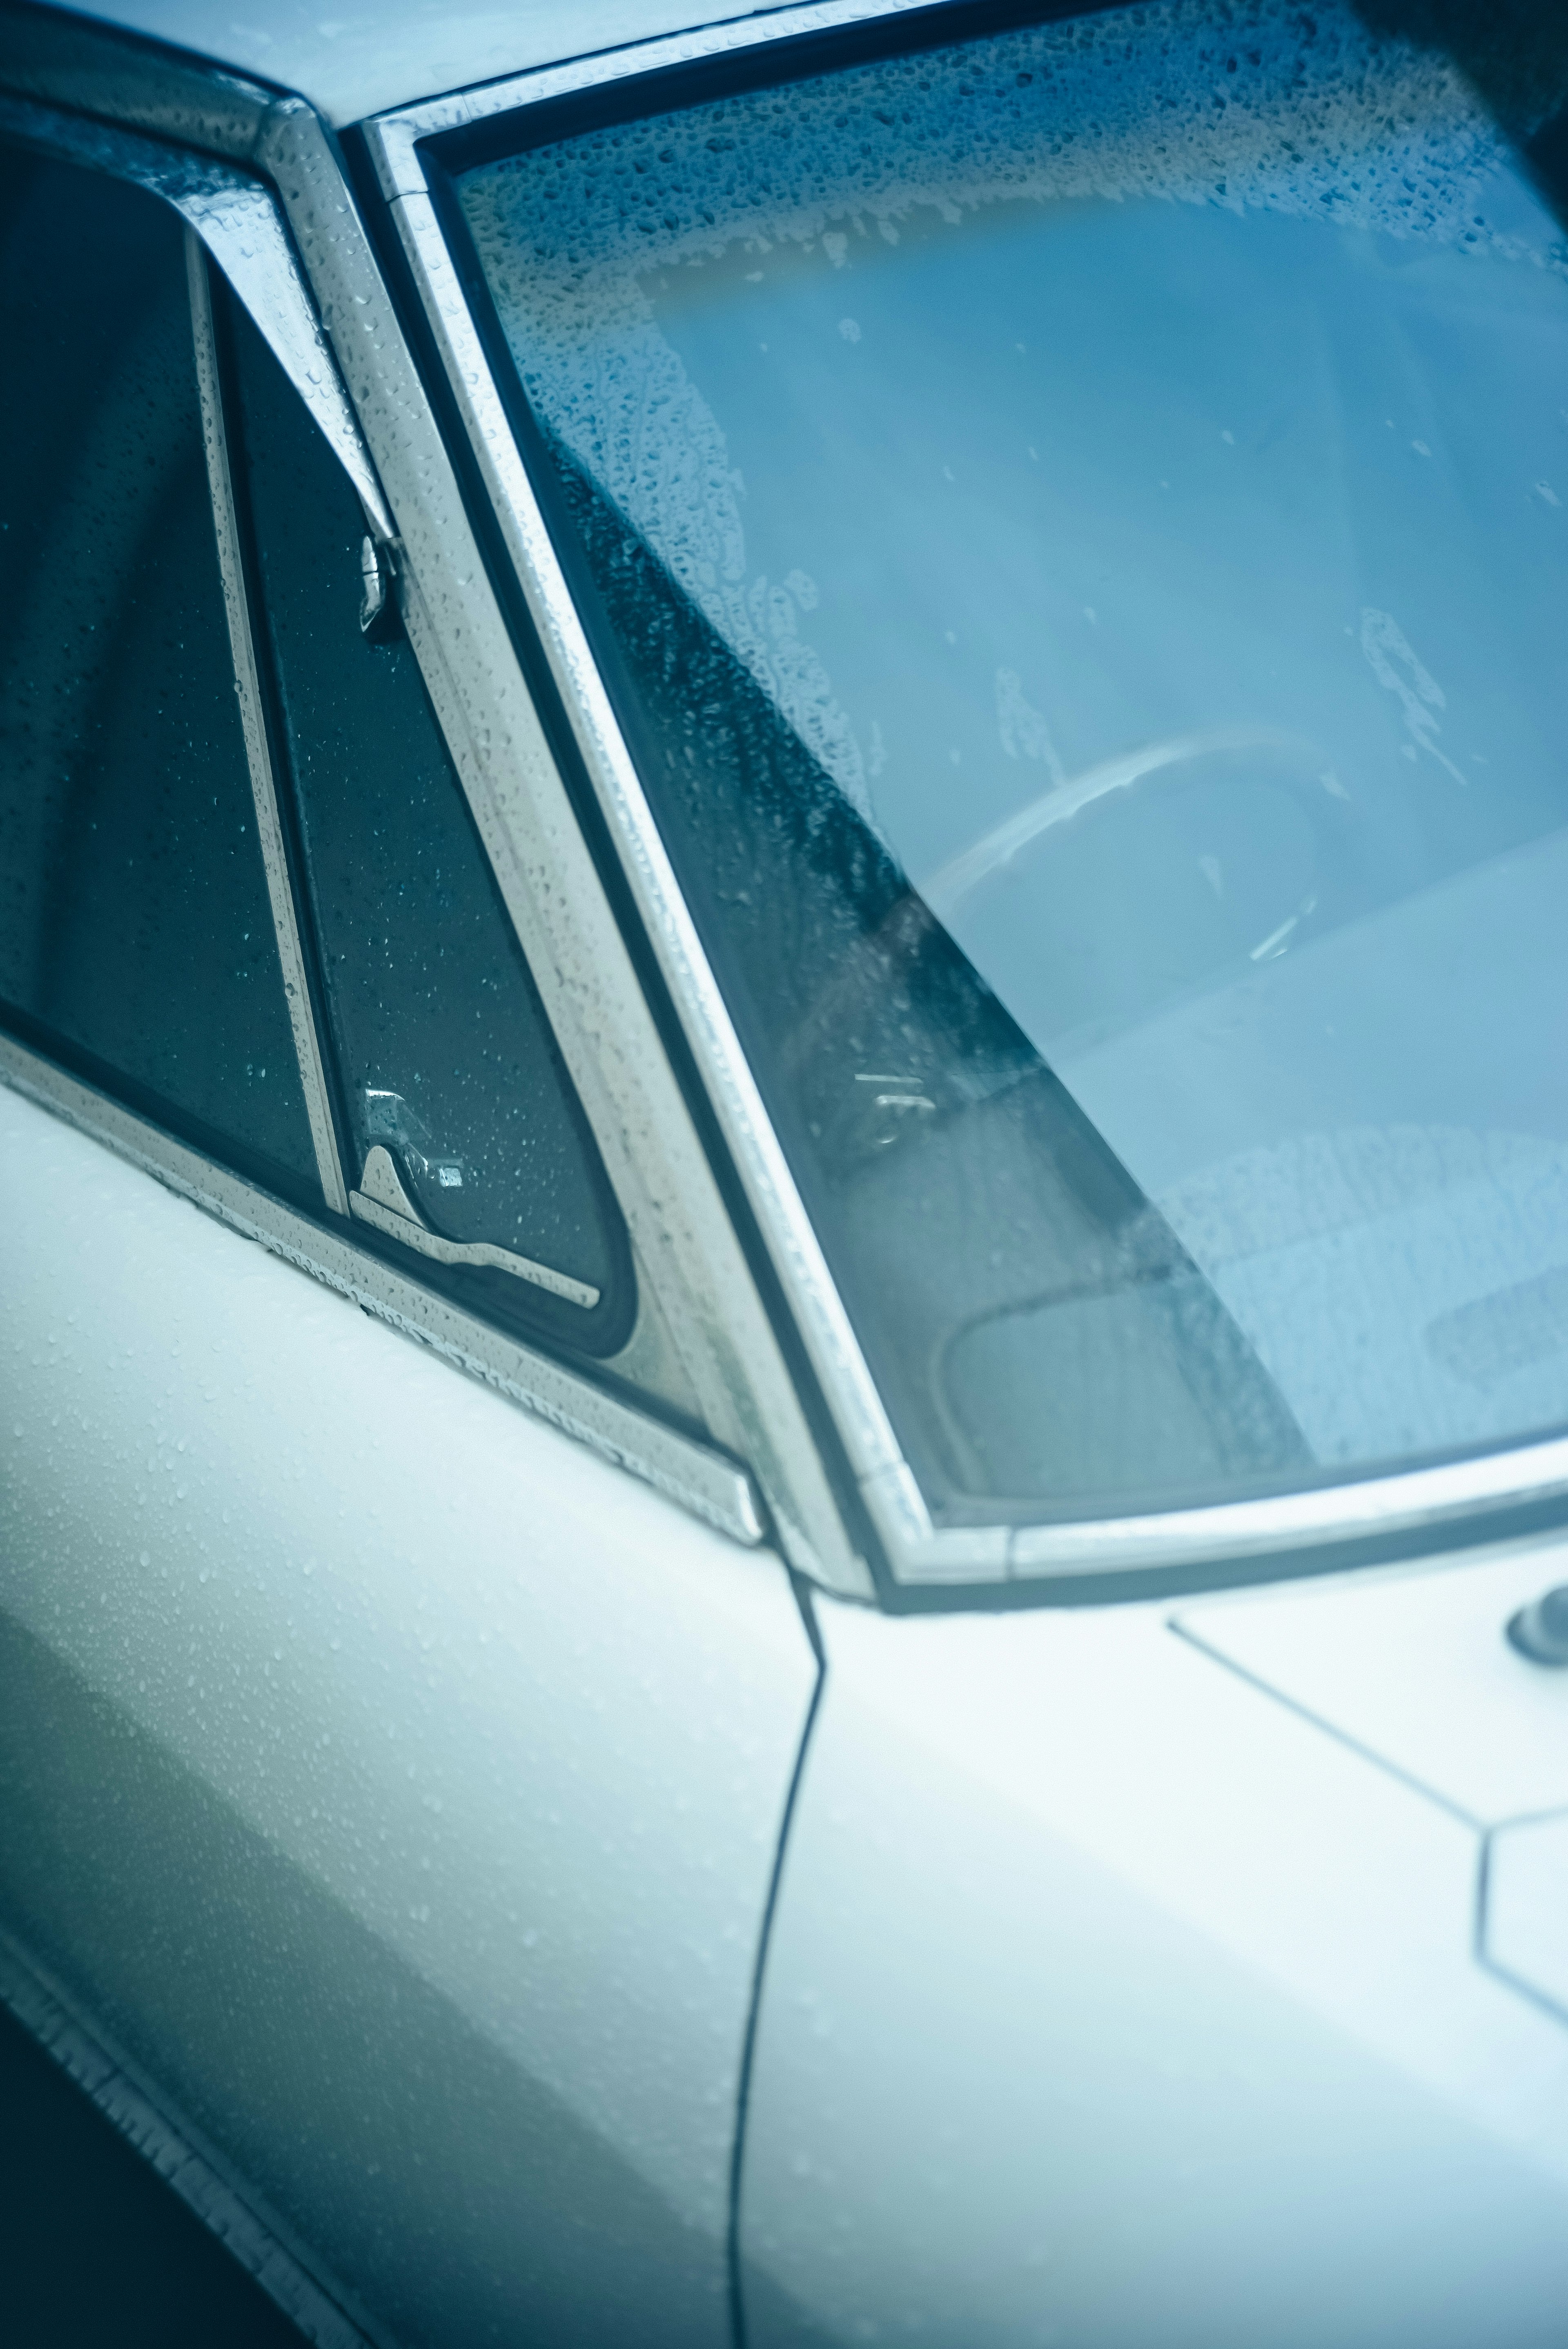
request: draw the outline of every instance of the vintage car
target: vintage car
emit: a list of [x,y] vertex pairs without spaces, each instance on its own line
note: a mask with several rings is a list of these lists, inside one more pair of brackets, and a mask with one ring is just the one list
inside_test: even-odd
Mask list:
[[1524,0],[1156,0],[1094,8],[831,0],[707,21],[697,0],[399,0],[320,22],[304,6],[110,0],[93,16],[0,5],[0,1986],[6,2002],[316,2343],[1015,2349],[1561,2349],[1568,2304],[1568,16]]

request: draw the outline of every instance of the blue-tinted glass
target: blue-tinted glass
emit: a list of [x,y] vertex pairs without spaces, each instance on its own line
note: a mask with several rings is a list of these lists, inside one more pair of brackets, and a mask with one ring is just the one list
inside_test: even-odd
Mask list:
[[[348,1140],[348,1183],[364,1197],[398,1198],[435,1235],[461,1246],[498,1248],[531,1272],[414,1256],[420,1272],[477,1311],[598,1354],[622,1344],[634,1309],[628,1245],[592,1137],[499,891],[406,637],[367,642],[359,625],[364,517],[342,468],[249,319],[229,304],[234,452],[254,532],[260,585],[298,819],[303,866],[321,952],[323,999]],[[563,1276],[573,1294],[542,1286],[540,1275]]]
[[202,450],[181,226],[154,198],[91,173],[0,150],[0,270],[5,286],[5,356],[0,369],[0,988],[13,1026],[181,1133],[279,1188],[321,1198],[255,827]]
[[604,657],[665,831],[856,1321],[928,1493],[950,1511],[1004,1498],[1112,1508],[1276,1485],[1517,1436],[1568,1419],[1568,247],[1522,143],[1550,163],[1568,48],[1547,12],[1424,11],[1174,0],[886,59],[480,164],[459,182],[465,215],[608,638]]

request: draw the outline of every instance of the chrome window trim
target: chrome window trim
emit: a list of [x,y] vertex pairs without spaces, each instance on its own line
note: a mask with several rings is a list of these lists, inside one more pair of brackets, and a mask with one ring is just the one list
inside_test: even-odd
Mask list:
[[465,508],[459,485],[351,193],[322,123],[301,99],[279,100],[253,142],[257,162],[273,180],[398,525],[402,616],[506,903],[627,1221],[641,1275],[651,1286],[707,1429],[755,1475],[790,1564],[847,1597],[872,1598],[874,1580],[844,1521],[838,1496],[545,732]]
[[491,1242],[452,1242],[424,1225],[403,1185],[394,1161],[384,1145],[375,1143],[366,1154],[359,1186],[349,1195],[350,1211],[357,1217],[432,1261],[450,1266],[481,1266],[501,1270],[588,1310],[600,1303],[602,1290]]
[[[0,2],[0,86],[31,100],[29,135],[48,128],[36,107],[85,106],[145,148],[146,133],[212,150],[269,181],[287,228],[288,299],[304,279],[394,516],[402,618],[498,881],[627,1222],[639,1278],[639,1316],[631,1340],[606,1368],[687,1403],[722,1452],[677,1434],[664,1422],[482,1324],[175,1144],[78,1086],[4,1039],[0,1071],[26,1063],[32,1087],[91,1129],[213,1211],[744,1541],[763,1538],[762,1489],[772,1532],[793,1567],[847,1596],[870,1599],[872,1576],[845,1528],[839,1500],[532,702],[464,510],[455,474],[329,135],[306,103],[159,51],[116,30]],[[64,117],[69,151],[105,169],[119,129]]]
[[300,2247],[289,2240],[280,2222],[261,2211],[230,2177],[221,2160],[183,2118],[175,2118],[132,2064],[80,2018],[65,1991],[5,1932],[0,1930],[0,2002],[117,2130],[141,2154],[197,2219],[213,2232],[260,2287],[317,2349],[358,2349],[384,2337],[346,2313],[347,2295],[317,2281]]
[[204,450],[237,696],[263,860],[299,1072],[324,1197],[329,1209],[343,1216],[349,1210],[318,1036],[311,1006],[293,889],[287,868],[275,785],[263,708],[230,468],[205,248],[196,231],[186,222],[185,246],[193,347]]
[[[442,361],[469,429],[470,442],[591,779],[725,1134],[825,1390],[872,1522],[893,1559],[933,1540],[929,1518],[868,1371],[697,936],[567,588],[460,286],[450,264],[411,137],[401,158],[402,186],[377,122],[365,127],[367,140]],[[947,1537],[948,1559],[968,1575],[993,1578],[1006,1568],[1006,1528]],[[581,87],[605,77],[639,50],[588,62]],[[555,96],[572,68],[523,78]],[[672,47],[685,58],[686,43],[653,45],[662,64]]]
[[1568,1437],[1252,1500],[1131,1516],[962,1529],[935,1526],[900,1447],[728,1017],[566,585],[432,203],[418,142],[511,111],[798,38],[900,16],[926,0],[828,0],[607,51],[391,111],[364,126],[365,136],[475,457],[623,867],[896,1582],[924,1587],[1147,1574],[1393,1537],[1568,1495]]
[[327,440],[356,490],[373,533],[385,543],[394,536],[392,521],[357,423],[271,192],[254,179],[217,161],[164,147],[149,140],[20,101],[0,98],[0,129],[51,154],[141,187],[173,207],[216,261]]
[[[418,141],[554,98],[574,96],[593,88],[804,37],[933,10],[935,0],[809,0],[807,5],[774,8],[541,67],[390,110],[366,125],[387,196],[424,193],[428,185],[414,150]],[[1087,13],[1098,0],[1082,0]]]
[[[688,913],[564,581],[467,306],[449,264],[429,195],[400,195],[391,204],[450,381],[469,394],[471,442],[574,731],[646,925],[747,1187],[799,1311],[817,1370],[841,1399],[838,1416],[861,1482],[900,1473],[903,1464],[879,1394],[870,1378]],[[910,1506],[924,1513],[910,1479]]]
[[102,1092],[0,1030],[0,1082],[102,1144],[240,1235],[273,1254],[648,1485],[739,1544],[755,1547],[766,1538],[766,1526],[750,1478],[742,1466],[467,1313],[397,1270],[174,1139]]

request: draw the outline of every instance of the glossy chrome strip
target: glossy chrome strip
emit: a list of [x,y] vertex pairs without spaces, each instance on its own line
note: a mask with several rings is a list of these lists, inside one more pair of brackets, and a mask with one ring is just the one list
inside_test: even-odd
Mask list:
[[665,1424],[486,1324],[201,1156],[8,1036],[0,1032],[0,1081],[102,1143],[228,1226],[607,1459],[736,1541],[750,1547],[764,1538],[765,1525],[749,1476],[733,1460]]
[[847,1531],[838,1499],[583,833],[490,585],[453,469],[332,147],[310,108],[291,98],[273,106],[255,146],[256,161],[273,178],[398,523],[400,613],[515,929],[532,970],[628,1225],[634,1246],[707,1427],[755,1473],[790,1563],[847,1596],[871,1597],[872,1578]]
[[[427,183],[412,150],[415,141],[550,98],[817,33],[829,33],[928,7],[932,0],[817,0],[817,5],[771,9],[640,43],[588,55],[392,110],[377,119],[374,127],[384,162],[378,164],[387,195],[420,192]],[[953,40],[964,38],[962,25],[954,25]]]
[[[500,1270],[587,1310],[600,1302],[600,1289],[494,1244],[486,1242],[454,1242],[435,1232],[418,1218],[405,1193],[403,1208],[395,1208],[367,1190],[355,1189],[349,1195],[350,1212],[384,1234],[432,1260],[449,1266],[468,1265]],[[376,1180],[371,1163],[379,1157],[387,1163],[391,1181],[402,1192],[387,1154],[378,1144],[369,1153],[362,1183]]]
[[188,223],[208,247],[353,482],[373,532],[383,544],[394,539],[394,523],[270,191],[251,182],[237,186],[206,189],[174,200]]
[[[881,1487],[869,1482],[903,1468],[902,1454],[722,999],[576,613],[428,194],[400,194],[392,206],[433,335],[469,425],[470,442],[600,802],[734,1155],[835,1413],[854,1470],[874,1505]],[[925,1513],[911,1482],[900,1503],[905,1516]],[[374,124],[367,132],[373,154],[380,155]]]
[[320,1047],[311,1007],[296,913],[287,866],[263,706],[232,492],[204,245],[189,224],[185,235],[191,325],[205,454],[238,699],[263,864],[299,1071],[323,1193],[329,1209],[346,1216],[348,1204]]
[[366,127],[367,143],[396,221],[431,331],[469,429],[470,442],[593,783],[738,1170],[794,1310],[872,1520],[898,1574],[941,1557],[940,1578],[995,1578],[1006,1573],[1008,1537],[1006,1527],[945,1537],[934,1530],[866,1363],[717,985],[569,593],[426,187],[416,139],[478,117],[461,109],[476,104],[483,113],[704,55],[779,36],[778,28],[808,29],[882,12],[856,8],[797,12],[769,20],[665,41],[534,75],[431,109],[411,109]]
[[1014,1528],[1008,1570],[1016,1577],[1078,1575],[1154,1568],[1188,1559],[1220,1562],[1444,1526],[1515,1503],[1568,1498],[1568,1438],[1557,1438],[1464,1460],[1247,1501],[1130,1517]]
[[212,2233],[268,2296],[318,2349],[363,2349],[370,2335],[358,2327],[286,2246],[275,2223],[259,2215],[244,2193],[228,2181],[212,2156],[199,2150],[188,2127],[172,2120],[124,2060],[74,2014],[62,1991],[46,1978],[7,1933],[0,1930],[0,2002]]
[[211,252],[347,472],[377,536],[385,543],[395,536],[391,516],[335,364],[271,192],[257,181],[213,159],[165,149],[129,133],[0,98],[0,129],[84,166],[142,187],[171,205]]
[[1568,1492],[1568,1441],[1522,1447],[1493,1456],[1259,1500],[1137,1516],[972,1529],[936,1528],[901,1451],[733,1030],[573,606],[458,277],[444,246],[418,148],[419,140],[550,99],[705,60],[902,14],[922,0],[830,0],[830,5],[785,9],[573,61],[389,113],[365,129],[429,324],[562,699],[642,915],[896,1578],[926,1586],[1097,1576],[1180,1568],[1401,1533]]

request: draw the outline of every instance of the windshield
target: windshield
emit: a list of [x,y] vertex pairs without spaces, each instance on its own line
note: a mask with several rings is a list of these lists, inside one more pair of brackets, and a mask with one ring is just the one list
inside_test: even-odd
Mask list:
[[1425,45],[1400,33],[1398,8],[1179,0],[1037,26],[600,129],[469,169],[458,190],[610,687],[695,915],[896,1429],[938,1520],[1119,1512],[1274,1490],[1511,1441],[1568,1422],[1568,249],[1548,198],[1568,43],[1551,11],[1526,39]]

